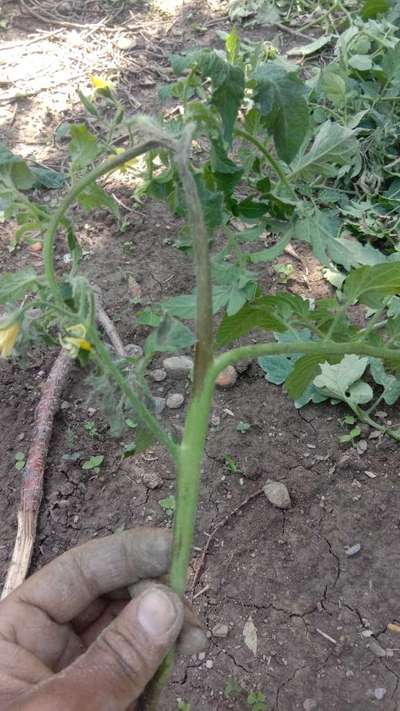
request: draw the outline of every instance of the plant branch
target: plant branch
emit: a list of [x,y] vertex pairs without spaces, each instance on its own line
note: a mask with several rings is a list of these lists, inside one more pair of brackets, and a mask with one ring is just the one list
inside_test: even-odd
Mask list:
[[138,416],[143,423],[157,438],[167,449],[174,460],[176,460],[178,453],[178,447],[170,435],[160,425],[157,419],[146,407],[132,388],[111,357],[107,349],[104,345],[96,330],[93,326],[89,326],[87,330],[88,337],[104,367],[105,367],[118,385],[130,404],[135,410]]
[[285,174],[277,161],[273,157],[270,153],[263,145],[259,140],[243,129],[236,129],[235,134],[241,137],[254,145],[263,155],[270,164],[280,179],[283,185],[288,189],[291,194],[293,198],[297,200],[297,197],[294,190],[290,184]]
[[50,222],[43,246],[43,256],[45,273],[46,279],[56,303],[63,303],[63,301],[57,281],[54,265],[54,244],[57,231],[69,207],[73,204],[80,192],[86,188],[89,184],[95,181],[104,175],[112,172],[124,163],[147,152],[152,149],[159,147],[159,141],[151,140],[129,149],[124,152],[102,163],[80,179],[71,189],[64,198],[59,207],[54,214]]

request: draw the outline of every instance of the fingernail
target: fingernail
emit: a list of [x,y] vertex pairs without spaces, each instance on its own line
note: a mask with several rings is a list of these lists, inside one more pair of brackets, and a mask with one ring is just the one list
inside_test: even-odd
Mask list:
[[176,622],[178,614],[171,600],[166,593],[158,589],[154,588],[145,592],[139,601],[139,605],[137,613],[137,619],[146,632],[153,637],[165,637],[169,632]]

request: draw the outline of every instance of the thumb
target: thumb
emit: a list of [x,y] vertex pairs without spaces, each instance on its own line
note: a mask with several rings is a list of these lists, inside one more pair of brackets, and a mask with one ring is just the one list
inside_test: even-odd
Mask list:
[[50,694],[54,708],[91,711],[123,711],[141,695],[146,685],[154,675],[162,660],[177,638],[183,623],[183,606],[177,595],[164,586],[154,585],[128,604],[116,619],[104,630],[86,652],[68,667],[41,686],[43,693],[45,685]]

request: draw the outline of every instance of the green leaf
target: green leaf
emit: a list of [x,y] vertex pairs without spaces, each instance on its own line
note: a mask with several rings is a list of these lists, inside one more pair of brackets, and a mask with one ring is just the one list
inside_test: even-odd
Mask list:
[[324,358],[323,356],[311,354],[313,355],[305,355],[298,358],[295,363],[285,382],[285,388],[289,396],[290,397],[296,400],[303,394],[306,389],[314,379],[318,372],[320,363]]
[[337,177],[338,167],[343,166],[349,171],[354,166],[358,165],[359,157],[359,144],[353,130],[328,120],[322,124],[319,130],[307,152],[301,152],[296,159],[292,166],[292,171],[289,178],[300,177],[305,180],[312,180],[315,176],[320,175],[327,177]]
[[72,160],[78,168],[82,168],[94,161],[100,151],[95,135],[89,132],[85,124],[81,123],[82,124],[70,124],[70,132],[71,140],[69,146],[69,150]]
[[82,463],[82,469],[86,470],[90,470],[97,469],[100,467],[104,460],[104,455],[94,455],[89,458],[89,459]]
[[226,52],[229,60],[233,65],[236,61],[239,53],[240,47],[240,37],[236,27],[233,27],[230,33],[228,33],[225,39],[225,44]]
[[372,388],[368,384],[361,382],[357,382],[363,375],[368,364],[368,358],[354,355],[347,355],[337,364],[332,365],[327,362],[320,364],[321,374],[314,379],[314,384],[329,396],[343,401],[351,405],[355,405],[364,404],[370,401],[373,396]]
[[286,235],[273,246],[269,248],[255,252],[251,253],[249,257],[251,263],[256,264],[274,260],[283,253],[286,247],[291,240],[292,235],[289,230]]
[[366,71],[370,70],[373,66],[373,62],[371,58],[367,55],[361,54],[353,54],[348,60],[348,64],[353,68],[359,71]]
[[255,83],[254,98],[256,104],[267,125],[272,131],[277,152],[280,158],[289,164],[295,157],[306,136],[309,126],[308,106],[305,97],[305,86],[302,80],[298,77],[297,69],[288,70],[278,59],[258,66],[254,76]]
[[281,294],[276,296],[264,296],[244,305],[239,312],[232,316],[225,316],[220,325],[217,333],[216,340],[218,346],[223,346],[257,329],[278,332],[287,331],[287,324],[294,314],[301,319],[307,320],[309,310],[308,303],[298,296],[291,294]]
[[291,49],[287,52],[287,56],[307,56],[314,53],[318,51],[331,42],[334,36],[331,34],[327,35],[322,35],[310,43],[297,47]]
[[390,3],[386,0],[365,0],[365,1],[361,10],[361,16],[363,20],[367,20],[375,18],[379,15],[387,12],[390,8]]
[[339,442],[344,443],[351,442],[352,441],[361,434],[361,431],[359,427],[355,427],[347,434],[343,435],[339,437]]
[[383,387],[383,398],[387,405],[391,406],[397,401],[400,396],[400,379],[389,373],[387,373],[381,361],[375,358],[370,358],[370,370],[375,382]]
[[20,271],[13,273],[5,273],[0,276],[0,303],[12,303],[21,299],[35,288],[37,281],[37,277],[35,272],[30,266]]
[[117,218],[119,215],[119,208],[114,198],[110,195],[101,187],[96,183],[94,182],[90,184],[82,191],[78,194],[77,199],[80,205],[87,211],[100,207],[105,207]]
[[145,342],[145,354],[148,355],[158,352],[176,352],[192,346],[195,342],[195,338],[191,330],[185,325],[175,318],[168,314],[165,315],[158,327],[148,337]]
[[30,169],[36,179],[35,182],[35,186],[43,187],[51,189],[57,189],[61,187],[65,184],[65,178],[63,174],[59,172],[49,168],[43,167],[37,167],[35,166]]
[[233,131],[238,111],[241,105],[244,94],[244,75],[242,69],[236,66],[232,66],[226,79],[219,87],[214,90],[212,98],[212,103],[217,109],[221,116],[224,128],[224,138],[230,145],[232,141]]
[[93,102],[80,90],[78,88],[77,92],[80,100],[85,109],[91,114],[98,117],[98,113],[97,108]]
[[0,144],[0,182],[2,177],[9,178],[17,190],[28,190],[32,188],[35,183],[35,177],[27,164],[25,160],[9,151],[3,144]]
[[353,270],[347,277],[344,283],[343,292],[348,304],[353,304],[358,301],[373,308],[378,308],[382,306],[382,302],[385,297],[394,295],[400,293],[400,262],[394,262],[392,263],[380,264],[373,266],[366,266]]

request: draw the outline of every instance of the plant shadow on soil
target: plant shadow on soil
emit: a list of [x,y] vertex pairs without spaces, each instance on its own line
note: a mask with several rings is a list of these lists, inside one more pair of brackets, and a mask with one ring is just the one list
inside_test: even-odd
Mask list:
[[[161,708],[174,711],[179,696],[198,711],[248,708],[244,696],[227,698],[223,693],[230,678],[246,691],[262,690],[268,711],[315,709],[322,711],[371,711],[377,708],[399,711],[399,635],[386,631],[387,624],[400,619],[398,592],[400,588],[398,445],[386,439],[367,439],[368,447],[362,457],[338,444],[340,408],[309,406],[298,412],[280,389],[267,383],[255,362],[231,390],[216,393],[201,490],[193,567],[212,528],[269,479],[285,482],[292,496],[292,507],[284,512],[272,507],[261,493],[228,521],[211,543],[193,606],[211,632],[219,622],[229,626],[225,639],[211,635],[205,658],[179,660]],[[171,525],[158,501],[174,492],[174,471],[171,463],[158,445],[136,457],[122,460],[122,440],[110,437],[100,409],[90,416],[85,376],[76,368],[56,419],[49,457],[33,564],[36,569],[73,545],[134,525]],[[190,261],[170,244],[177,232],[177,224],[164,207],[152,204],[129,216],[128,230],[121,235],[100,212],[81,223],[81,237],[88,254],[83,263],[89,278],[102,286],[105,306],[110,315],[118,316],[117,326],[125,343],[143,343],[147,331],[134,323],[135,306],[129,300],[129,275],[140,284],[142,305],[193,289]],[[0,374],[0,428],[3,450],[0,467],[2,485],[0,567],[4,577],[14,542],[20,480],[14,465],[16,453],[29,448],[35,406],[55,353],[32,350],[23,369],[17,361],[2,363]],[[2,243],[2,270],[13,269],[16,261],[22,265],[38,259],[23,247],[16,257],[8,254],[5,239]],[[153,386],[154,394],[164,397],[171,391],[187,395],[185,383],[168,380]],[[242,629],[250,617],[257,631],[257,656],[245,645]],[[97,453],[105,454],[105,463],[99,473],[83,471],[80,462]],[[163,420],[178,433],[185,415],[179,410],[163,412]],[[161,487],[152,490],[143,485],[143,473],[159,474]],[[93,439],[83,426],[89,420],[95,422],[100,436]],[[348,558],[345,547],[360,543],[360,554]],[[82,453],[76,462],[64,459],[65,454]],[[236,429],[240,421],[251,425],[245,433]],[[228,456],[236,463],[235,473],[225,463]],[[376,473],[372,480],[364,472]]]

